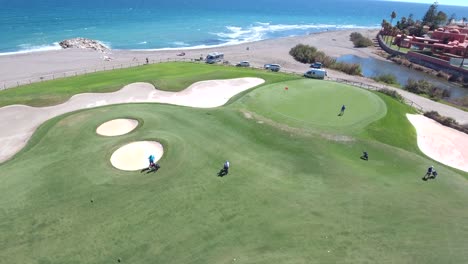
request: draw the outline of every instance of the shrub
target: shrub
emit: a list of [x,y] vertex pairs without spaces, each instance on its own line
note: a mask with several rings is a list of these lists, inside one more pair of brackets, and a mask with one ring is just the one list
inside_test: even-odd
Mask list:
[[317,52],[316,48],[312,46],[302,44],[298,44],[290,50],[289,54],[296,60],[303,63],[311,63],[315,62],[315,56]]
[[468,128],[465,124],[464,126],[457,123],[453,118],[441,116],[438,112],[434,111],[428,111],[430,112],[425,112],[424,115],[425,116],[434,120],[441,124],[455,129],[468,134]]
[[467,107],[468,109],[468,96],[465,96],[463,97],[451,100],[451,102],[455,104],[463,107]]
[[412,67],[412,63],[408,60],[405,58],[399,57],[401,56],[395,56],[397,57],[392,57],[391,60],[396,63],[400,65],[402,65],[408,67]]
[[350,75],[362,75],[362,70],[360,64],[353,64],[340,62],[336,62],[328,67],[341,71]]
[[355,47],[359,48],[360,47],[368,47],[373,45],[374,44],[372,40],[363,36],[363,35],[357,32],[354,32],[350,34],[350,39],[353,43]]
[[328,67],[330,65],[334,65],[332,64],[336,63],[336,59],[329,56],[326,56],[321,62],[323,63],[321,64],[325,66],[323,67]]
[[323,65],[326,65],[323,62],[328,56],[323,52],[321,51],[317,51],[315,54],[315,55],[312,62],[322,62],[322,66]]
[[448,74],[442,71],[438,71],[436,74],[436,76],[442,78],[446,80],[449,80],[451,76]]
[[357,48],[373,46],[373,44],[374,44],[372,40],[368,38],[361,38],[353,42],[355,47]]
[[308,63],[321,62],[323,66],[341,71],[351,75],[361,75],[361,66],[358,64],[351,64],[339,62],[335,62],[337,60],[327,55],[323,51],[318,51],[315,47],[307,45],[302,44],[298,44],[289,51],[289,54],[296,60],[303,63]]
[[425,80],[420,80],[416,81],[411,79],[410,78],[405,86],[405,90],[417,94],[425,94],[430,90],[433,88],[432,84],[428,82]]
[[377,92],[383,93],[392,97],[393,98],[397,99],[397,100],[402,102],[403,100],[403,98],[397,91],[385,88],[383,88],[376,91],[379,91]]
[[448,81],[455,82],[463,82],[463,77],[455,74],[454,74],[450,76],[448,80]]
[[384,74],[382,75],[376,76],[371,79],[373,79],[378,82],[382,82],[388,84],[399,84],[397,79],[395,75],[391,74]]
[[354,42],[356,40],[363,37],[363,35],[362,34],[357,32],[354,32],[350,34],[350,40]]
[[426,93],[432,98],[440,99],[442,98],[446,98],[450,96],[450,91],[449,91],[445,89],[437,88],[434,87]]
[[415,64],[414,64],[412,68],[418,71],[424,71],[425,68],[419,65]]
[[440,88],[435,87],[429,82],[425,80],[420,80],[416,81],[409,78],[408,82],[404,88],[406,90],[413,93],[420,94],[425,94],[432,98],[436,99],[440,99],[445,98],[450,96],[450,91]]

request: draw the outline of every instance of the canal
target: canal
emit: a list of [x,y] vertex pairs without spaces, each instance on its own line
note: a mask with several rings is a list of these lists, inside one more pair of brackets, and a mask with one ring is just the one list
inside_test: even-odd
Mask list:
[[418,80],[426,80],[433,84],[436,87],[445,89],[450,91],[450,98],[453,99],[468,96],[468,89],[459,86],[422,72],[399,65],[389,61],[372,58],[364,58],[353,55],[344,55],[337,59],[338,62],[355,63],[361,65],[363,76],[370,78],[385,74],[391,74],[395,76],[402,87],[406,85],[409,79]]

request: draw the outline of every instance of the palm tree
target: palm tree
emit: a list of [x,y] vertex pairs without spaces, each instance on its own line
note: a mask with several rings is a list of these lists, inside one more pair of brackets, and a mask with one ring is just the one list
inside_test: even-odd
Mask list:
[[381,24],[382,28],[382,32],[381,36],[382,35],[385,42],[387,41],[388,30],[389,26],[389,22],[384,19],[383,19]]
[[391,16],[390,15],[391,19],[390,24],[392,24],[393,19],[396,18],[397,15],[395,11],[392,11]]
[[392,27],[391,34],[392,32],[392,37],[390,43],[390,48],[392,45],[396,35],[399,33],[399,29],[396,27]]

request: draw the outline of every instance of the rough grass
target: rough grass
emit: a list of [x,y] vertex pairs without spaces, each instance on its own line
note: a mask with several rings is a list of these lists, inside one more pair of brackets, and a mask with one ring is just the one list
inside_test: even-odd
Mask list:
[[[404,115],[412,110],[387,96],[377,94],[388,110],[384,117],[355,131],[352,141],[337,141],[319,136],[320,126],[286,129],[291,126],[278,121],[261,122],[254,117],[265,114],[261,101],[255,105],[256,93],[248,93],[228,106],[212,109],[198,109],[155,104],[138,104],[111,106],[68,114],[48,121],[36,132],[27,148],[8,162],[0,165],[0,256],[3,263],[116,263],[120,257],[122,263],[442,263],[467,263],[468,212],[465,205],[468,198],[466,174],[435,164],[440,177],[427,183],[420,180],[427,166],[434,163],[417,151],[414,131]],[[145,139],[161,141],[165,148],[160,170],[155,174],[119,171],[111,167],[109,159],[113,151],[126,142]],[[109,138],[96,136],[95,128],[105,121],[123,116],[137,118],[145,123],[129,135]],[[215,176],[226,158],[231,162],[230,174],[222,178]],[[298,104],[284,110],[300,115],[303,104]],[[363,150],[369,151],[370,161],[358,159]],[[259,89],[253,91],[269,92],[274,99],[274,89]],[[319,86],[325,82],[308,80],[312,86]],[[253,113],[249,119],[242,111]],[[293,87],[295,82],[280,84]],[[344,90],[350,87],[339,84]]]

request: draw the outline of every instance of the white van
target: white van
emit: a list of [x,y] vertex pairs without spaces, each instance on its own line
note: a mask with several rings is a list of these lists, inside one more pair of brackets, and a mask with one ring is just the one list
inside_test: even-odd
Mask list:
[[213,53],[209,53],[206,58],[206,63],[211,64],[222,61],[224,58],[224,54],[222,53],[215,52]]
[[310,78],[320,79],[324,79],[327,74],[326,70],[322,69],[311,69],[305,73],[304,76]]

